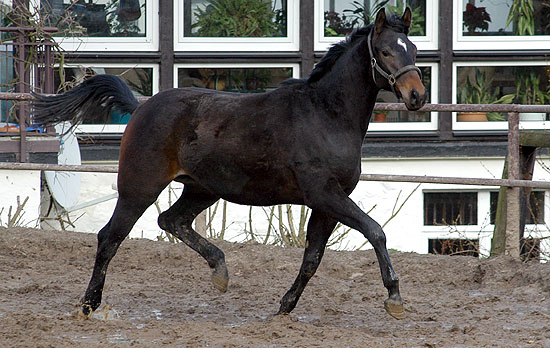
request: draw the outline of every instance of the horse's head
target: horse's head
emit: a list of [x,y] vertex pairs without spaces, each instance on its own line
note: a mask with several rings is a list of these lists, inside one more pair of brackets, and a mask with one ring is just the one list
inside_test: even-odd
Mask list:
[[379,88],[393,91],[396,96],[403,99],[409,110],[417,110],[425,104],[427,97],[426,89],[422,83],[420,70],[415,65],[417,47],[409,40],[407,36],[411,22],[411,11],[407,6],[401,18],[395,16],[387,20],[385,12],[383,8],[379,10],[372,30],[368,38],[368,42],[373,78]]

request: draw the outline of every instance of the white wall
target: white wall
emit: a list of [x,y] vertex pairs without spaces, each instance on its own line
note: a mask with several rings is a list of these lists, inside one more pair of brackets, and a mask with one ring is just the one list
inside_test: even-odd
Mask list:
[[20,221],[21,225],[28,227],[37,227],[40,211],[40,192],[41,188],[40,181],[40,171],[1,170],[0,171],[0,187],[2,193],[0,199],[0,221],[3,227],[7,225],[10,206],[12,210],[12,218],[18,205],[17,201],[18,197],[21,205],[28,197],[28,201],[25,203],[22,217]]

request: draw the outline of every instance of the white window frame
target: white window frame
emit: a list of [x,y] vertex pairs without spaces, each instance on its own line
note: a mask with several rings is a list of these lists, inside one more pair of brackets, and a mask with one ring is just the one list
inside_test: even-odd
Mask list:
[[[477,225],[457,225],[455,231],[453,226],[439,226],[423,225],[422,230],[422,235],[428,248],[428,239],[467,239],[471,240],[476,239],[479,241],[480,257],[485,255],[491,250],[491,240],[493,233],[494,225],[489,225],[490,201],[490,191],[499,190],[496,187],[492,188],[482,187],[467,189],[459,188],[453,185],[448,185],[449,188],[442,189],[432,185],[429,185],[430,188],[423,189],[423,193],[472,192],[477,192],[478,199],[477,206]],[[424,202],[422,202],[423,207],[422,212],[424,215]]]
[[[439,0],[426,0],[426,36],[410,36],[409,39],[416,45],[418,50],[434,50],[438,49],[438,36]],[[341,41],[345,38],[341,37],[324,37],[324,11],[323,0],[314,0],[314,51],[327,51],[332,45]]]
[[[434,131],[438,129],[438,124],[439,112],[431,112],[431,118],[430,122],[370,122],[368,130],[369,134],[376,132],[388,132],[401,131],[405,132],[412,131]],[[439,68],[438,63],[422,62],[417,62],[416,65],[420,67],[431,67],[431,86],[430,97],[431,95],[430,103],[434,104],[438,104],[439,80]]]
[[490,36],[486,35],[474,36],[463,36],[463,0],[453,1],[453,49],[456,50],[544,50],[550,48],[550,35],[538,35]]
[[[453,82],[452,87],[452,101],[455,105],[457,102],[457,81],[458,67],[473,67],[496,66],[539,66],[546,67],[550,66],[550,61],[486,61],[482,62],[453,62],[453,73],[452,78]],[[452,120],[452,129],[456,131],[481,130],[496,131],[508,130],[508,122],[506,121],[465,122],[457,122],[457,113],[453,111]],[[550,121],[520,121],[519,125],[520,129],[537,129],[546,130],[550,129]]]
[[234,51],[242,52],[261,51],[297,51],[300,49],[299,44],[299,38],[300,0],[287,0],[287,22],[288,24],[286,37],[261,37],[257,38],[245,37],[232,38],[222,37],[184,37],[183,29],[184,25],[184,21],[183,10],[184,0],[174,0],[174,51],[180,51],[195,52],[199,51],[203,52]]
[[[155,64],[151,64],[111,63],[84,63],[80,64],[76,63],[64,64],[64,68],[129,68],[127,69],[136,68],[152,68],[152,72],[153,76],[152,81],[153,85],[152,88],[153,96],[159,92],[159,66]],[[84,124],[77,125],[75,132],[78,134],[112,134],[123,133],[126,127],[126,124]],[[54,67],[59,68],[58,63]]]
[[208,68],[212,69],[217,68],[223,69],[224,68],[292,68],[292,78],[299,78],[300,74],[300,65],[296,63],[179,63],[174,65],[174,88],[178,88],[178,69],[183,68]]
[[[145,16],[146,20],[145,37],[87,37],[83,36],[79,37],[53,37],[54,41],[59,44],[62,50],[71,52],[75,51],[114,52],[141,51],[158,51],[159,47],[158,41],[159,35],[159,13],[158,0],[146,0]],[[40,0],[31,0],[34,4],[35,8],[39,8],[40,4]]]

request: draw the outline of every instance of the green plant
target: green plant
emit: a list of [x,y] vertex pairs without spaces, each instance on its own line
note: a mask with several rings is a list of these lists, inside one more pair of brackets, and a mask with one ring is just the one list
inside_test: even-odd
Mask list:
[[[458,92],[458,101],[462,104],[511,104],[515,98],[515,94],[508,94],[498,97],[501,93],[499,87],[493,87],[491,79],[487,78],[486,73],[476,68],[475,69],[473,82],[468,75],[465,84]],[[488,120],[493,121],[498,121],[505,120],[501,113],[493,112],[488,112],[487,115]]]
[[463,25],[465,26],[469,33],[474,33],[478,27],[481,31],[488,31],[488,24],[491,20],[490,16],[485,7],[477,7],[469,2],[466,6],[466,9],[463,13]]
[[[418,7],[411,8],[411,15],[412,21],[409,32],[409,35],[414,36],[421,36],[425,35],[425,18],[423,14],[421,6],[416,6]],[[406,1],[402,0],[397,0],[395,5],[388,5],[387,7],[388,11],[392,14],[400,15],[404,12],[406,5],[407,7]]]
[[514,0],[509,12],[506,24],[507,27],[510,23],[514,22],[514,33],[517,35],[534,35],[535,31],[534,12],[533,0]]
[[195,15],[197,20],[191,27],[198,28],[195,36],[208,37],[250,37],[281,36],[280,27],[276,21],[276,14],[268,2],[261,0],[209,0],[207,5],[203,8],[198,8]]
[[385,6],[390,0],[376,0],[372,7],[365,7],[364,3],[358,1],[354,1],[351,3],[354,8],[352,9],[346,9],[342,11],[345,13],[349,13],[350,21],[352,27],[361,26],[365,26],[373,22],[379,10]]
[[547,92],[540,89],[541,82],[539,76],[532,71],[528,72],[524,72],[517,73],[516,82],[516,101],[521,104],[546,104],[550,103],[550,94]]

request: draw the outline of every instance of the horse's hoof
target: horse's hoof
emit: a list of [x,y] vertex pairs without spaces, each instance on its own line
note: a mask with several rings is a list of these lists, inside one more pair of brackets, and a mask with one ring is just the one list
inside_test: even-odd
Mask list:
[[91,305],[89,304],[82,304],[81,309],[78,314],[78,316],[84,318],[88,319],[93,311],[93,309]]
[[403,303],[401,299],[395,299],[389,298],[384,301],[384,307],[388,314],[397,319],[403,319],[407,316],[406,315],[404,311]]
[[213,284],[215,288],[222,292],[226,292],[228,287],[228,282],[229,280],[227,275],[221,275],[214,271],[211,278]]

